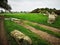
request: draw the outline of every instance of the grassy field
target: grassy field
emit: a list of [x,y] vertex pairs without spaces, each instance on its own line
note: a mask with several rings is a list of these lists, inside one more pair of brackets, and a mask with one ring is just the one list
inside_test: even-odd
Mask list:
[[42,24],[48,25],[53,27],[58,28],[60,29],[60,16],[57,17],[55,22],[53,24],[49,24],[47,23],[48,17],[42,14],[36,13],[5,13],[5,17],[13,17],[21,19],[28,20],[34,22],[36,22]]
[[[8,39],[8,40],[10,43],[10,45],[17,45],[17,44],[14,38],[11,37],[10,32],[16,29],[20,31],[31,38],[33,42],[33,44],[31,45],[51,45],[45,40],[44,40],[36,34],[25,28],[24,27],[13,22],[8,20],[5,20],[4,24],[6,32]],[[52,24],[48,24],[47,22],[48,18],[49,17],[42,14],[36,13],[4,13],[5,19],[6,17],[9,18],[16,18],[24,20],[27,20],[32,22],[36,22],[37,23],[46,25],[51,26],[57,28],[59,28],[60,30],[60,16],[57,17],[55,22]],[[45,32],[54,36],[58,38],[60,38],[60,37],[59,33],[56,33],[41,27],[37,25],[33,25],[33,24],[27,22],[27,24],[37,29]]]
[[11,45],[17,45],[16,41],[14,40],[15,39],[10,36],[10,32],[14,30],[15,29],[19,30],[20,31],[31,38],[33,42],[33,44],[31,45],[51,45],[46,41],[44,40],[34,33],[27,29],[13,22],[9,21],[5,21],[4,23],[7,36],[9,41]]
[[60,38],[60,33],[57,33],[47,29],[37,25],[38,24],[33,24],[29,22],[27,22],[25,23],[35,28],[44,32],[48,32],[47,33],[59,38]]

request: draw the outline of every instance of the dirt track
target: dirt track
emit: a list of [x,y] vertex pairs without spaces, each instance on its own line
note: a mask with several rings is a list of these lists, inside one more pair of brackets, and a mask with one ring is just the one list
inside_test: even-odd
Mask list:
[[47,29],[57,33],[60,33],[60,29],[58,29],[48,26],[40,24],[37,24],[40,26]]
[[5,34],[4,25],[4,16],[0,15],[0,45],[8,45],[7,39]]
[[60,39],[53,36],[47,33],[36,29],[28,25],[21,25],[35,33],[41,37],[45,40],[47,40],[50,44],[55,45],[60,45]]
[[[39,26],[47,29],[54,32],[59,33],[60,33],[60,29],[59,29],[52,27],[41,24],[36,23],[32,22],[31,23]],[[26,22],[30,22],[28,21],[23,21]]]
[[20,25],[21,25],[26,28],[30,30],[35,33],[41,37],[45,40],[46,40],[52,45],[60,45],[60,38],[57,38],[47,33],[36,29],[28,25],[26,25],[22,23],[19,24],[19,21],[15,22]]

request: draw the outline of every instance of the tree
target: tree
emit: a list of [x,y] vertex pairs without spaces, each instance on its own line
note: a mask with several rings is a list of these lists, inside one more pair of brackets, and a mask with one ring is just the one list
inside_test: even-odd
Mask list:
[[3,13],[3,10],[0,10],[1,13]]
[[39,13],[40,9],[38,8],[33,10],[32,9],[31,13]]
[[60,15],[60,10],[56,10],[55,13],[59,15]]
[[2,8],[6,10],[10,11],[11,9],[10,5],[8,5],[8,0],[0,0],[0,8]]

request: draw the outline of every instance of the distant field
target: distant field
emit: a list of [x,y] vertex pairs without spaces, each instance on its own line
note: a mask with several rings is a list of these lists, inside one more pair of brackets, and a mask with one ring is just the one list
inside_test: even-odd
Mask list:
[[53,24],[49,24],[47,23],[48,17],[42,14],[36,13],[5,13],[5,17],[13,17],[25,20],[28,20],[33,22],[37,22],[38,23],[47,25],[58,28],[60,29],[60,16],[58,16],[56,20]]

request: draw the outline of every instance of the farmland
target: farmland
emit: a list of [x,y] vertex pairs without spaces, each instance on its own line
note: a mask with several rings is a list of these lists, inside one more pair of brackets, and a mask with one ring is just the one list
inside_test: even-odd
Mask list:
[[60,4],[59,6],[60,2],[60,1],[56,0],[55,1],[49,0],[44,0],[46,1],[42,0],[1,0],[0,3],[0,45],[60,45]]
[[44,45],[50,45],[46,42],[48,41],[46,41],[41,38],[38,37],[40,36],[38,36],[32,32],[25,28],[13,22],[9,21],[5,21],[5,29],[7,33],[8,39],[11,45],[17,45],[16,41],[10,36],[10,32],[14,30],[15,29],[17,29],[25,34],[30,37],[33,41],[33,45],[41,45],[39,44]]
[[60,21],[60,16],[58,16],[56,20],[53,24],[49,24],[47,23],[48,17],[42,14],[36,13],[5,13],[5,17],[13,17],[25,20],[30,20],[28,21],[36,22],[42,24],[48,25],[56,28],[60,28],[60,22],[59,19]]
[[[33,42],[33,44],[31,45],[51,45],[51,42],[50,44],[48,39],[48,41],[45,39],[44,39],[35,33],[31,31],[31,30],[24,27],[25,26],[19,25],[19,24],[9,20],[5,20],[4,24],[7,37],[8,37],[8,41],[9,41],[11,45],[17,45],[17,42],[14,40],[15,39],[10,36],[10,32],[16,29],[20,31],[31,38]],[[48,17],[48,16],[38,13],[4,13],[5,18],[17,18],[22,20],[26,20],[31,22],[45,25],[50,26],[54,28],[60,29],[60,22],[59,19],[60,21],[60,16],[57,17],[55,22],[53,24],[49,24],[47,23]],[[53,35],[50,37],[55,37],[59,39],[60,41],[60,34],[59,36],[60,33],[57,32],[57,33],[48,29],[44,28],[34,24],[27,22],[25,24],[30,26],[36,29],[37,30],[41,30],[39,31],[46,32],[48,34],[50,35],[48,36]],[[57,40],[56,39],[56,41],[57,41]],[[53,45],[53,44],[52,43],[52,45]]]

